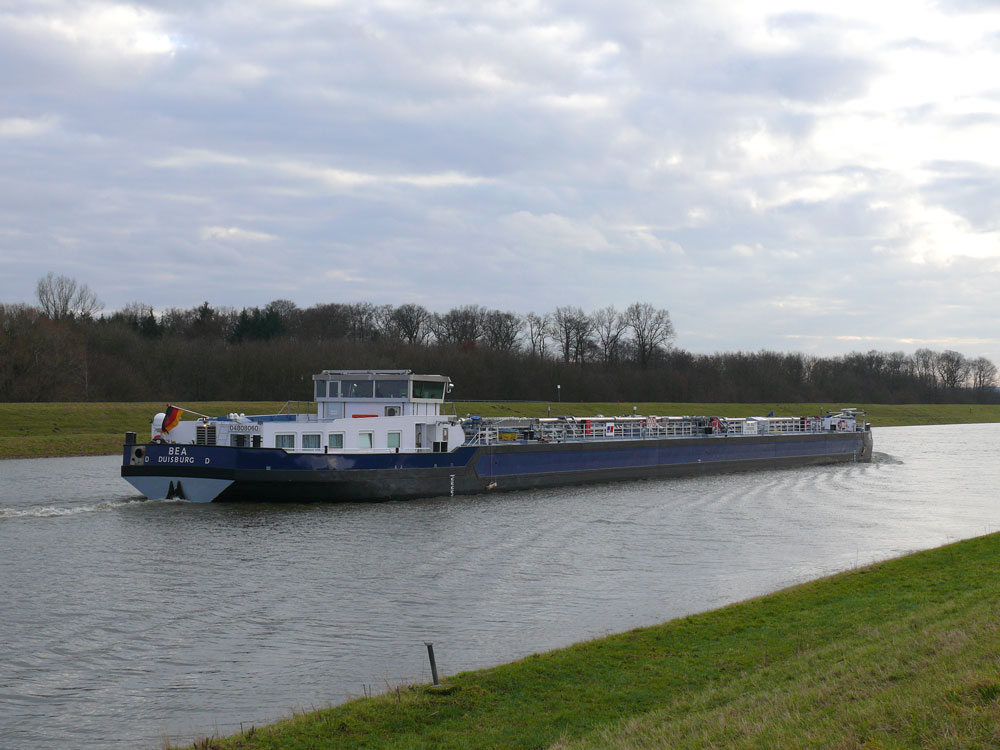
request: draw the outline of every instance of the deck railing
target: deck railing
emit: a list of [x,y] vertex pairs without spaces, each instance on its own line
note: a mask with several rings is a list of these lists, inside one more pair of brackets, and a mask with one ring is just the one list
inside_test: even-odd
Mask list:
[[818,433],[836,430],[853,431],[864,429],[863,422],[858,422],[853,414],[833,418],[833,428],[827,426],[829,418],[815,417],[770,417],[729,419],[706,417],[615,417],[575,418],[569,417],[542,419],[530,418],[475,418],[463,420],[467,446],[511,442],[569,442],[599,440],[626,440],[695,437],[716,437],[773,434]]

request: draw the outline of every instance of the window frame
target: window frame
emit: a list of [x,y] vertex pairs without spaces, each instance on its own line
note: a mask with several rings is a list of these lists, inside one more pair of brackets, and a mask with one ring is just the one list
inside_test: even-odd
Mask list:
[[[404,399],[408,397],[409,387],[409,381],[396,379],[382,379],[380,380],[375,380],[374,397],[381,399]],[[392,386],[394,390],[386,391],[387,386]]]
[[[358,441],[358,449],[363,450],[372,449],[374,445],[374,433],[371,431],[361,431],[357,433]],[[362,445],[362,439],[366,437],[367,439],[368,445]]]
[[[374,398],[374,381],[365,379],[346,379],[341,381],[342,398],[355,399],[370,399]],[[358,390],[362,390],[364,393],[343,393],[345,384],[349,389],[352,385]]]
[[[389,431],[387,434],[387,438],[386,442],[387,448],[392,449],[394,448],[397,449],[401,448],[401,439],[402,431]],[[394,436],[396,440],[395,445],[392,444],[392,439]]]
[[[343,432],[332,432],[327,434],[327,447],[331,450],[343,450],[345,433]],[[339,445],[336,446],[331,444],[334,438],[339,438]]]
[[[301,436],[301,447],[303,451],[320,451],[322,448],[322,433],[303,433]],[[307,438],[315,438],[315,446],[309,447],[306,444]]]
[[[443,382],[427,380],[413,379],[411,387],[414,399],[435,400],[439,400],[444,398],[446,390],[446,384]],[[428,392],[432,392],[436,395],[428,395]]]
[[[291,450],[295,451],[296,439],[296,433],[275,433],[274,446],[276,449]],[[284,438],[291,438],[291,446],[280,445],[281,439]]]

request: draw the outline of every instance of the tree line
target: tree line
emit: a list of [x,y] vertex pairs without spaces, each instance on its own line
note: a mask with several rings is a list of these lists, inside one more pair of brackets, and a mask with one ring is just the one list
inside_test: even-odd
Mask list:
[[71,279],[50,274],[38,281],[36,303],[0,304],[0,401],[269,400],[312,399],[311,374],[329,368],[396,368],[451,375],[459,399],[722,402],[814,401],[847,403],[997,402],[997,368],[986,358],[968,358],[958,352],[920,349],[913,353],[868,351],[829,358],[770,351],[697,354],[673,347],[675,333],[668,311],[640,301],[619,311],[613,305],[591,311],[565,305],[550,312],[521,314],[469,304],[439,314],[416,304],[324,303],[301,309],[288,299],[238,310],[204,304],[156,313],[150,305],[137,301],[107,315],[95,293]]

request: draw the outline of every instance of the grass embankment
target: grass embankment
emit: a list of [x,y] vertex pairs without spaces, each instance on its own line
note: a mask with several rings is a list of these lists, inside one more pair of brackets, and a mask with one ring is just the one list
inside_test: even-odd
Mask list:
[[1000,747],[1000,576],[996,576],[1000,535],[991,535],[833,576],[725,608],[527,658],[508,665],[446,677],[451,692],[441,695],[418,685],[307,714],[228,738],[203,740],[196,748],[304,750],[308,748],[552,748],[567,750],[728,747],[900,748],[907,747],[963,748]]
[[[0,403],[0,458],[113,454],[119,452],[125,431],[136,431],[141,439],[146,437],[151,416],[165,407],[161,402],[126,403],[88,403]],[[820,414],[839,405],[774,403],[748,404],[703,404],[624,402],[585,403],[579,402],[456,402],[446,404],[446,411],[464,415],[469,413],[487,416],[533,416],[562,415],[588,416],[600,413],[608,416],[632,412],[635,405],[639,414],[693,414],[735,416],[765,415],[772,410],[779,415]],[[857,405],[867,410],[869,421],[878,426],[987,422],[1000,422],[1000,405]],[[277,412],[282,402],[198,402],[185,405],[210,416],[237,411],[249,414]]]
[[[163,402],[114,403],[8,403],[0,404],[0,458],[115,454],[120,452],[126,430],[136,432],[140,440],[149,438],[149,424],[153,415],[164,410]],[[249,413],[272,413],[281,408],[282,403],[262,402],[250,404],[239,404],[231,402],[199,402],[187,404],[191,409],[210,415],[226,414],[233,411]]]

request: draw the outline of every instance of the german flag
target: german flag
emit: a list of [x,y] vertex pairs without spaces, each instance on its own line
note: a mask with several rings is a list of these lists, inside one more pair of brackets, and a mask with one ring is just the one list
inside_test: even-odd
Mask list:
[[178,408],[168,404],[162,424],[162,430],[165,434],[175,427],[179,423],[182,410]]

